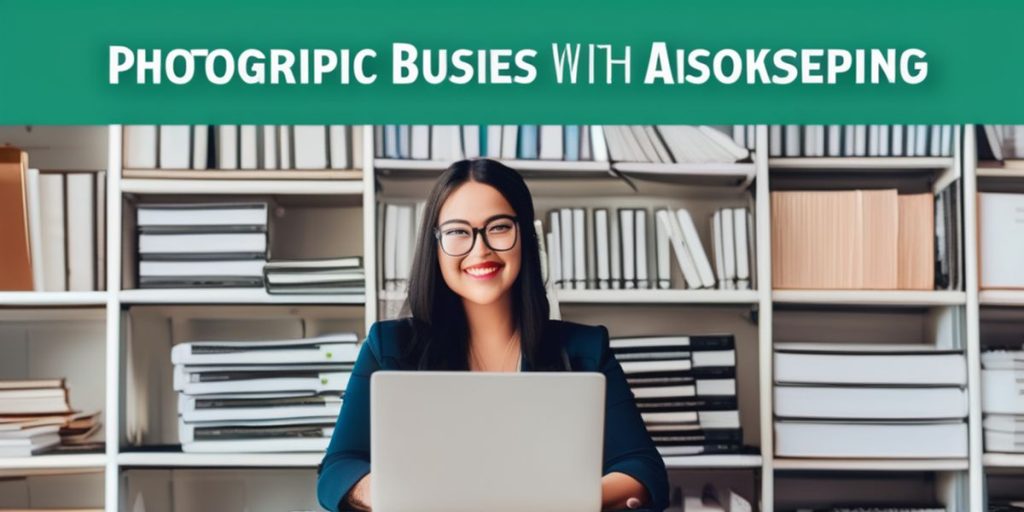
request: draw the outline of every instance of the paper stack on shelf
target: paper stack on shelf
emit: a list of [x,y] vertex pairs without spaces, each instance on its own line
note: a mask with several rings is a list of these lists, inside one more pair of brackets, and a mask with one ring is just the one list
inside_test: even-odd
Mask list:
[[610,347],[623,369],[644,422],[659,452],[664,456],[740,453],[742,449],[742,436],[736,390],[736,357],[733,334],[715,335],[679,335],[615,338],[610,341]]
[[691,163],[695,164],[716,163],[733,163],[750,159],[750,151],[745,145],[745,130],[743,143],[734,139],[733,135],[709,126],[667,125],[634,125],[630,126],[603,126],[611,161],[624,162],[659,163]]
[[200,170],[217,169],[230,170],[349,169],[361,166],[362,130],[358,127],[338,125],[215,125],[130,125],[123,128],[123,167],[130,170],[141,169]]
[[264,202],[247,203],[201,203],[143,204],[139,206],[137,220],[140,288],[191,287],[262,287],[264,266],[267,259],[268,204]]
[[89,441],[99,430],[98,412],[80,413],[72,410],[68,401],[68,392],[63,379],[36,379],[32,380],[14,380],[0,381],[0,457],[26,457],[58,449],[62,445],[91,449],[97,446]]
[[769,156],[774,157],[948,157],[953,155],[953,125],[771,125],[769,129]]
[[174,390],[178,392],[179,436],[184,452],[292,452],[325,450],[339,412],[344,391],[359,349],[356,333],[336,333],[301,339],[265,341],[213,341],[181,343],[172,348],[171,357],[174,368]]
[[365,294],[365,275],[361,255],[351,257],[296,260],[271,260],[264,267],[264,277],[267,293],[274,294]]
[[547,216],[548,233],[544,236],[549,278],[558,289],[672,289],[673,266],[677,266],[685,288],[750,289],[752,280],[753,234],[749,211],[745,208],[723,208],[715,212],[711,220],[713,243],[714,267],[697,230],[694,219],[687,209],[658,209],[651,213],[647,208],[593,208],[567,207],[551,209]]
[[[793,191],[772,191],[771,196],[772,278],[775,289],[862,289],[885,290],[901,289],[928,290],[947,285],[954,268],[958,268],[957,248],[958,239],[949,234],[954,228],[945,222],[953,213],[943,193],[937,201],[930,193],[899,195],[895,189],[877,190]],[[943,221],[936,225],[936,216]]]
[[1020,261],[1020,255],[1024,247],[1024,225],[1021,221],[1020,213],[1024,207],[1024,194],[983,192],[978,194],[978,244],[979,266],[979,288],[984,289],[1024,289],[1024,268]]
[[1024,350],[1009,351],[1005,350],[994,350],[982,353],[982,411],[984,415],[983,426],[986,452],[1024,453]]
[[937,349],[918,345],[876,345],[825,343],[776,343],[774,357],[774,387],[776,455],[781,457],[836,458],[962,458],[967,456],[967,431],[966,360],[962,351]]

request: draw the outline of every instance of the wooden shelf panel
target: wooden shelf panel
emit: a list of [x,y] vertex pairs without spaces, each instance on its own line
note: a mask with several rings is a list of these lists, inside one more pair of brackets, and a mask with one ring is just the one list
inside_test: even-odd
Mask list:
[[143,194],[191,194],[195,195],[264,194],[309,195],[361,195],[363,191],[362,181],[356,180],[276,180],[272,179],[260,180],[216,179],[138,179],[134,178],[121,180],[121,192]]
[[252,180],[256,181],[273,180],[351,180],[358,181],[362,179],[363,172],[358,169],[338,169],[316,170],[294,169],[282,170],[278,169],[260,170],[224,170],[212,169],[208,170],[168,169],[124,169],[122,173],[122,179],[200,180],[205,181],[228,180]]
[[900,290],[777,290],[772,292],[772,298],[775,303],[843,305],[859,305],[904,306],[908,307],[923,306],[945,306],[962,305],[966,303],[966,293],[957,291],[922,291]]
[[0,306],[100,306],[106,304],[109,296],[108,292],[94,291],[92,292],[0,292]]
[[757,290],[677,290],[664,289],[652,290],[648,289],[604,290],[587,290],[561,289],[556,291],[556,296],[560,304],[755,304],[760,300]]
[[104,468],[108,461],[107,455],[102,453],[95,454],[45,454],[28,457],[0,458],[0,469],[5,470],[61,469],[73,469]]
[[118,466],[167,467],[292,467],[315,468],[323,458],[323,454],[318,452],[298,453],[191,453],[169,452],[131,452],[118,454],[117,459]]
[[984,290],[979,292],[978,296],[980,305],[1003,306],[1024,306],[1024,290]]
[[960,471],[968,469],[969,463],[967,459],[804,459],[776,458],[773,463],[775,470],[818,470],[841,471]]
[[119,293],[119,300],[125,304],[320,304],[361,305],[365,303],[364,294],[342,295],[269,295],[263,288],[196,288],[194,289],[146,289],[124,290]]
[[769,169],[802,170],[849,170],[874,171],[907,170],[934,171],[944,170],[954,166],[955,160],[951,157],[775,157],[768,160]]

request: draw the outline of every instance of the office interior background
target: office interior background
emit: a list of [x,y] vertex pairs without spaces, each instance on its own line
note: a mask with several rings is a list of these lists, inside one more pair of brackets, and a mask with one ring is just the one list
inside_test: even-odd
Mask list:
[[[650,347],[618,353],[649,430],[670,471],[672,510],[707,510],[1024,510],[1024,127],[1005,125],[808,125],[704,126],[476,125],[118,126],[0,126],[0,240],[4,264],[0,295],[0,510],[215,511],[319,510],[315,496],[316,467],[331,433],[357,346],[375,320],[399,317],[423,204],[432,181],[455,159],[482,157],[498,159],[524,174],[534,196],[553,317],[608,326],[614,347]],[[644,374],[675,371],[683,384],[652,385]],[[270,357],[249,348],[265,340],[289,341]],[[343,354],[329,361],[301,355],[296,346]],[[659,357],[656,342],[683,347],[682,355]],[[203,349],[225,345],[234,351],[224,358]]]

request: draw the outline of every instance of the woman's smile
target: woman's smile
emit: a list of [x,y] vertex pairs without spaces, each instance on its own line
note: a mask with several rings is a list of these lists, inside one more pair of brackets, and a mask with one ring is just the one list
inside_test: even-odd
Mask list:
[[504,264],[497,262],[484,262],[464,268],[463,271],[473,278],[483,280],[490,279],[498,275]]

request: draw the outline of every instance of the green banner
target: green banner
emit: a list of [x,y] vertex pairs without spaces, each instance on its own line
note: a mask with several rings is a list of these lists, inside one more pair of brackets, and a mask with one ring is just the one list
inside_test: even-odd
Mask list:
[[5,50],[0,71],[0,124],[197,123],[1020,123],[1024,117],[1024,67],[1012,60],[1024,50],[1024,40],[1019,37],[1024,1],[866,0],[843,3],[815,1],[602,1],[563,3],[529,0],[496,3],[411,1],[359,2],[312,0],[227,2],[186,0],[169,3],[114,1],[88,2],[0,0],[0,46]]

